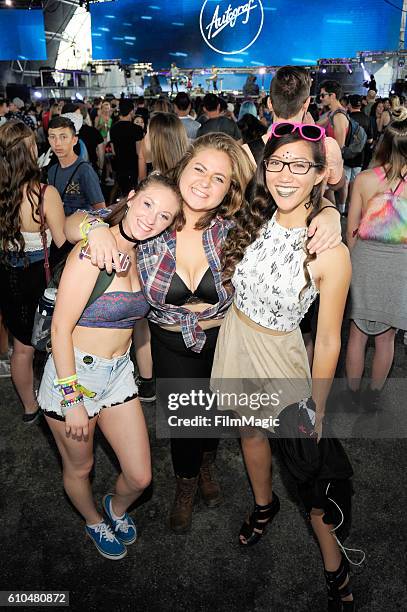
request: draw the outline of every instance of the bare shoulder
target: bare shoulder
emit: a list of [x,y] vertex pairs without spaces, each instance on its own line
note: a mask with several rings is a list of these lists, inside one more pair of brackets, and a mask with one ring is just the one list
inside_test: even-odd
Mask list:
[[350,253],[347,246],[342,243],[332,249],[328,249],[317,255],[317,258],[310,263],[311,270],[315,279],[321,279],[333,273],[346,276],[350,275],[351,267]]

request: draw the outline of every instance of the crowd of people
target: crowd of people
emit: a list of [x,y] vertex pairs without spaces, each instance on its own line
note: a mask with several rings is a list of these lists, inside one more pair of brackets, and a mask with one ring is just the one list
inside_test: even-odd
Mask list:
[[[281,507],[272,485],[272,451],[278,437],[278,420],[288,424],[293,405],[302,420],[300,425],[313,453],[340,456],[348,476],[331,473],[323,491],[297,483],[320,549],[331,610],[354,610],[348,559],[335,535],[337,521],[328,501],[334,498],[346,516],[351,497],[349,461],[340,445],[333,450],[324,437],[326,403],[339,359],[344,315],[351,320],[346,357],[346,402],[356,410],[373,411],[382,408],[382,392],[392,365],[397,329],[407,330],[407,110],[400,99],[378,100],[375,92],[344,97],[337,81],[321,82],[319,104],[311,103],[309,72],[289,65],[275,72],[269,95],[240,103],[210,93],[194,100],[181,91],[172,99],[99,99],[90,103],[50,102],[48,109],[40,102],[24,111],[24,102],[0,100],[0,206],[1,358],[2,376],[10,374],[24,409],[23,422],[30,425],[44,415],[61,455],[64,490],[84,519],[86,532],[103,557],[120,560],[138,535],[128,508],[151,482],[152,470],[148,436],[140,401],[154,401],[156,380],[207,380],[212,390],[248,392],[255,381],[264,381],[270,395],[286,380],[287,392],[283,404],[262,409],[269,426],[240,425],[242,451],[254,499],[254,508],[237,537],[240,547],[255,546]],[[191,529],[194,500],[199,490],[208,507],[221,505],[222,491],[213,471],[220,437],[204,437],[199,431],[194,437],[172,436],[170,443],[176,489],[168,525],[177,534]],[[51,329],[52,353],[48,356],[38,394],[34,389],[32,332],[35,312],[51,271],[62,268]],[[104,495],[102,515],[95,504],[89,479],[93,461],[93,436],[97,424],[117,455],[121,470],[114,492]],[[368,337],[374,337],[375,351],[369,384],[362,383]],[[296,462],[296,445],[284,444],[287,467]],[[231,409],[238,418],[249,414],[236,404]],[[347,247],[340,240],[344,223]]]

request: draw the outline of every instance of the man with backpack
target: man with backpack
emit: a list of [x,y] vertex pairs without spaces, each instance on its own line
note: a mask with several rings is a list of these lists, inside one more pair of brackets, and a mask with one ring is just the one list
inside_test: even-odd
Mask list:
[[[321,83],[320,90],[320,98],[322,104],[328,111],[317,123],[325,127],[327,136],[335,138],[338,144],[341,149],[345,167],[349,163],[358,155],[362,153],[366,144],[367,138],[366,132],[360,124],[349,116],[343,107],[340,102],[342,95],[341,85],[337,81],[331,80],[326,80]],[[341,190],[337,192],[338,201],[338,206],[341,213],[345,213],[346,202],[348,191],[348,186],[349,180]]]
[[59,116],[52,119],[49,124],[48,139],[52,150],[58,159],[58,163],[49,167],[48,174],[48,183],[56,187],[64,204],[65,215],[68,216],[80,209],[85,210],[92,210],[106,208],[98,177],[90,163],[84,161],[74,152],[74,148],[78,141],[74,124],[68,117]]
[[356,177],[361,171],[364,166],[366,144],[372,141],[372,128],[370,120],[362,111],[362,96],[355,94],[349,95],[349,117],[360,125],[365,132],[367,137],[367,142],[360,153],[356,153],[354,157],[345,160],[344,170],[345,170],[346,177],[349,183],[352,183]]

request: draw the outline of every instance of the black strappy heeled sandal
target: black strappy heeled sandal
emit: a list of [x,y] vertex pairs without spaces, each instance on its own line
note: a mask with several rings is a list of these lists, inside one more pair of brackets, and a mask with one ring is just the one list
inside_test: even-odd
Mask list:
[[[244,522],[239,533],[239,544],[243,547],[252,546],[259,542],[261,538],[264,534],[267,526],[273,519],[280,509],[280,502],[278,496],[273,492],[272,502],[263,506],[255,504],[254,510],[246,522]],[[245,538],[246,542],[242,542],[240,538],[242,536]]]
[[338,569],[336,571],[332,572],[324,570],[324,573],[328,591],[328,612],[355,612],[355,601],[344,601],[343,598],[352,594],[352,589],[349,570],[349,563],[346,557],[342,555],[342,559]]

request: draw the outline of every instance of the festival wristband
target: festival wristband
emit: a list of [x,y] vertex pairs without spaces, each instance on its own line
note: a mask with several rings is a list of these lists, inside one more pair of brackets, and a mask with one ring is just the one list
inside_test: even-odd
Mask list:
[[97,217],[88,218],[90,216],[86,216],[79,226],[81,237],[85,243],[87,242],[89,233],[94,229],[98,227],[109,227],[109,224],[108,224]]

